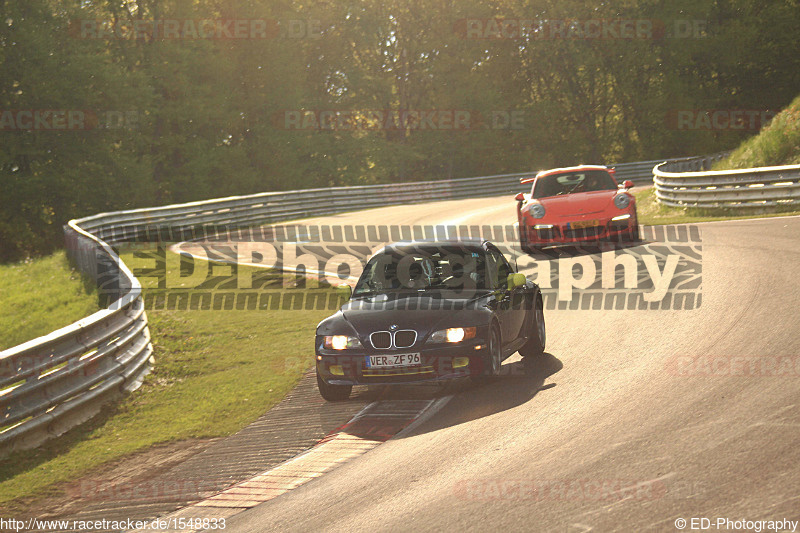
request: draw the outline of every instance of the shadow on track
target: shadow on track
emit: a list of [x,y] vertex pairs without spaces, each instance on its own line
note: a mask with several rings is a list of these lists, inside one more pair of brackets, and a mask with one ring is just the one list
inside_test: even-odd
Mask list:
[[[487,385],[479,386],[469,383],[443,410],[449,410],[448,416],[434,417],[415,430],[413,434],[424,434],[475,420],[517,407],[530,401],[539,393],[555,387],[556,383],[545,384],[546,380],[564,367],[560,359],[546,352],[541,357],[504,364],[501,369],[501,375]],[[441,421],[448,420],[446,424]]]
[[382,402],[432,400],[449,395],[456,396],[444,409],[457,405],[457,414],[451,414],[447,419],[451,421],[446,425],[437,424],[435,417],[412,432],[416,434],[424,433],[463,423],[517,407],[531,400],[540,392],[555,387],[555,383],[545,385],[545,381],[563,368],[563,363],[553,355],[546,352],[540,358],[524,359],[502,365],[500,375],[487,384],[478,386],[468,378],[448,382],[427,384],[356,387],[351,401],[378,401]]
[[603,241],[595,243],[567,244],[553,246],[537,249],[535,251],[525,252],[515,249],[513,257],[517,259],[527,258],[531,260],[541,261],[556,260],[560,258],[578,257],[588,255],[599,255],[604,252],[613,251],[618,252],[623,250],[641,247],[645,247],[654,243],[644,240],[627,242],[623,241]]

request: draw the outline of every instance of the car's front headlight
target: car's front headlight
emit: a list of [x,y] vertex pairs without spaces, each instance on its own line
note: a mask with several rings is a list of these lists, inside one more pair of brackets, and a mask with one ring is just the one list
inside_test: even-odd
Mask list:
[[617,208],[622,209],[627,208],[630,204],[630,197],[626,194],[619,194],[614,197],[614,203]]
[[477,327],[472,327],[462,328],[458,328],[450,328],[437,331],[432,334],[429,339],[429,342],[438,343],[456,343],[476,337]]
[[545,213],[545,209],[543,205],[539,203],[535,203],[530,206],[529,212],[532,217],[536,219],[540,219],[544,217]]
[[354,336],[340,335],[333,335],[331,336],[325,336],[323,345],[325,349],[342,350],[346,349],[361,348],[362,346],[358,338]]

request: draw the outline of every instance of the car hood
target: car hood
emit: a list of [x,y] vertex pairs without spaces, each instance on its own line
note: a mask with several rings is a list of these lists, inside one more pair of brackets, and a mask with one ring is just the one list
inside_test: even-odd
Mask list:
[[613,198],[620,192],[616,190],[604,190],[578,193],[537,199],[545,208],[547,215],[570,216],[603,212],[613,206]]
[[320,323],[317,331],[319,335],[334,334],[341,334],[342,321],[346,322],[355,333],[363,337],[375,331],[389,330],[393,324],[397,330],[414,329],[421,338],[433,331],[450,327],[484,325],[478,322],[488,321],[488,311],[485,306],[490,297],[484,292],[462,298],[444,298],[439,291],[426,293],[405,292],[382,294],[373,297],[352,299],[343,306],[339,312]]

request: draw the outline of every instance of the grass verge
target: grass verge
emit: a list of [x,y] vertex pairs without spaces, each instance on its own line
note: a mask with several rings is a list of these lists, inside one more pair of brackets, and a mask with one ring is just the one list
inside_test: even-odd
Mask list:
[[658,203],[656,198],[654,186],[633,191],[636,198],[638,220],[641,225],[653,225],[680,224],[728,220],[732,220],[795,215],[800,214],[800,210],[787,208],[788,209],[759,210],[751,214],[741,215],[732,210],[720,209],[674,208]]
[[0,265],[0,350],[4,350],[68,325],[99,310],[96,289],[92,281],[85,278],[71,267],[63,250],[49,256],[19,263]]
[[788,107],[779,113],[756,135],[743,142],[729,157],[716,163],[713,167],[714,170],[739,169],[769,166],[789,165],[800,164],[800,95]]
[[[36,449],[19,452],[3,459],[0,469],[0,507],[19,509],[21,502],[40,496],[60,495],[60,483],[76,479],[99,466],[161,443],[188,439],[227,436],[249,424],[282,399],[297,383],[305,370],[313,365],[312,335],[317,322],[332,312],[327,309],[274,309],[211,311],[148,311],[156,364],[140,389],[106,408],[95,419]],[[264,289],[282,286],[285,276],[260,270],[253,275],[254,287]],[[123,254],[124,261],[135,270],[136,260]],[[330,288],[317,290],[330,293]]]

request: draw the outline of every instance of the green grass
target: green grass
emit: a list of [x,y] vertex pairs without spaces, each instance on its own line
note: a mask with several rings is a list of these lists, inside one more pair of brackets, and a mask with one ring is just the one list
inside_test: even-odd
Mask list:
[[96,290],[92,282],[71,268],[64,251],[59,251],[49,256],[19,263],[0,265],[0,350],[6,349],[66,326],[99,310]]
[[752,213],[744,215],[734,211],[722,209],[674,208],[657,203],[654,186],[633,191],[636,198],[638,220],[641,225],[651,225],[680,224],[714,221],[795,215],[800,214],[800,210],[788,208],[768,211],[764,210],[759,212],[755,209]]
[[[713,166],[713,170],[722,170],[800,164],[800,95],[787,108],[782,111],[757,135],[744,142],[727,158],[718,162]],[[744,215],[740,210],[719,208],[715,209],[677,208],[663,206],[656,201],[655,192],[652,187],[635,192],[639,222],[645,225],[676,224],[721,220],[744,219],[758,217],[769,217],[800,214],[800,210],[797,206],[753,208]]]
[[776,115],[770,123],[755,136],[742,143],[728,158],[717,163],[713,166],[714,170],[736,169],[769,166],[800,164],[800,95],[788,107]]
[[[140,389],[104,409],[95,419],[36,449],[19,452],[3,459],[0,468],[0,505],[19,510],[33,497],[57,494],[62,490],[59,483],[76,479],[102,464],[119,459],[157,444],[188,439],[227,436],[246,426],[282,399],[297,383],[305,370],[313,365],[313,336],[316,323],[333,312],[327,309],[301,310],[276,309],[243,311],[148,311],[156,364]],[[265,285],[279,285],[284,277],[260,270],[253,278]],[[123,254],[125,262],[134,269],[136,262]],[[319,289],[329,294],[330,289]]]

